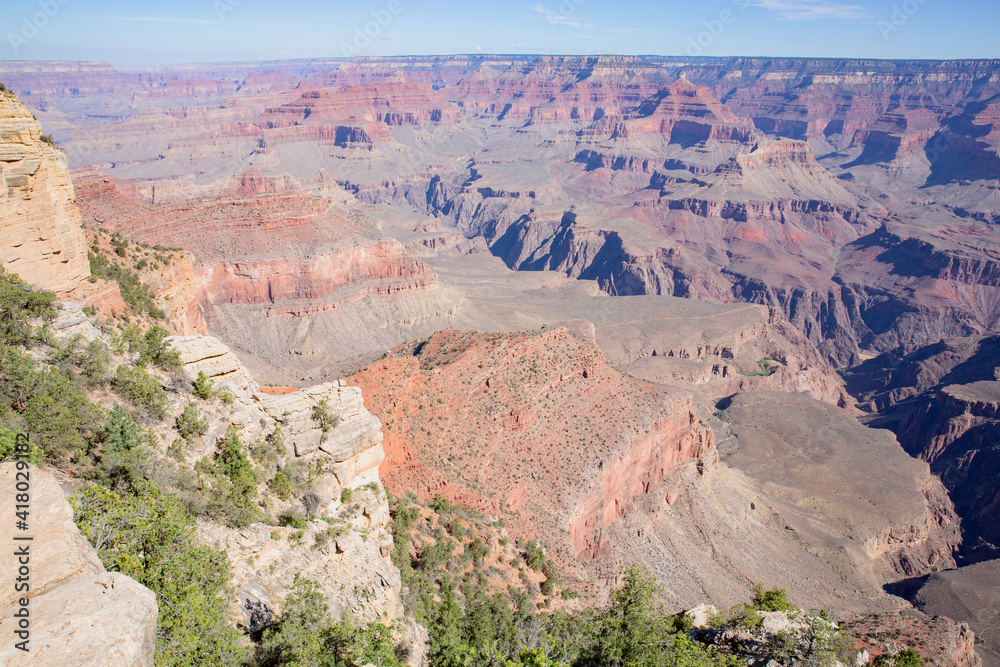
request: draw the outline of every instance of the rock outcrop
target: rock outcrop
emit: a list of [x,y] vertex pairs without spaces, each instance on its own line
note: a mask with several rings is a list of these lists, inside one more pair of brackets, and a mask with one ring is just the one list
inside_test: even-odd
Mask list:
[[[296,572],[317,582],[335,618],[353,617],[367,621],[395,621],[403,617],[399,573],[388,558],[392,547],[388,501],[377,472],[384,457],[380,422],[365,409],[360,390],[341,380],[301,390],[291,388],[282,391],[260,386],[226,345],[211,336],[172,337],[170,341],[181,357],[184,375],[193,382],[201,372],[213,383],[213,391],[230,394],[232,401],[207,409],[208,431],[189,456],[192,461],[211,453],[211,444],[235,423],[246,443],[280,430],[286,447],[279,455],[278,465],[283,468],[292,464],[314,471],[309,497],[277,501],[276,510],[309,515],[312,519],[304,530],[255,524],[238,530],[206,521],[199,522],[197,534],[201,541],[227,552],[233,565],[233,585],[239,596],[230,613],[237,625],[256,632],[280,611],[284,593],[291,587]],[[325,426],[316,413],[324,410]],[[182,405],[170,408],[179,414]]]
[[920,654],[928,667],[989,667],[976,652],[975,643],[976,638],[968,624],[954,621],[946,617],[923,617],[907,614],[878,614],[848,621],[845,625],[846,630],[873,659],[879,656],[892,656],[906,648],[912,648]]
[[[93,664],[128,667],[153,665],[157,610],[155,594],[124,574],[106,572],[96,553],[73,522],[73,512],[55,477],[50,472],[31,466],[19,473],[14,462],[0,464],[2,499],[6,507],[15,508],[16,482],[27,480],[30,486],[30,508],[27,531],[17,532],[13,520],[0,529],[0,541],[9,553],[0,566],[0,574],[10,583],[21,575],[31,588],[22,593],[15,592],[13,583],[0,594],[0,630],[6,639],[0,647],[0,661],[7,665],[48,665]],[[19,627],[15,612],[22,608],[21,597],[27,598],[30,617],[28,652],[16,648],[15,632]],[[25,548],[31,555],[19,562],[13,555],[18,548]],[[26,536],[31,541],[15,541]]]
[[53,146],[41,140],[42,127],[29,110],[12,93],[4,92],[0,94],[0,263],[6,270],[18,274],[27,282],[61,294],[68,293],[90,276],[86,245],[65,155]]
[[713,456],[712,434],[701,424],[689,396],[626,377],[608,365],[598,351],[561,328],[538,332],[500,335],[441,333],[413,347],[400,350],[349,378],[361,385],[371,406],[385,424],[387,456],[381,472],[391,490],[415,489],[420,496],[442,495],[504,517],[515,533],[545,539],[561,558],[591,559],[608,551],[601,536],[609,524],[623,517],[637,498],[662,481],[667,470],[680,463]]
[[394,542],[388,528],[390,521],[388,505],[384,491],[377,483],[356,490],[350,502],[327,514],[326,520],[314,519],[304,529],[276,528],[258,523],[237,531],[215,524],[200,521],[197,533],[198,540],[227,552],[233,567],[232,581],[237,592],[237,601],[231,611],[231,617],[238,626],[250,632],[259,631],[280,613],[286,592],[291,589],[296,575],[317,582],[335,620],[354,618],[365,622],[376,621],[390,624],[403,618],[399,572],[388,558]]

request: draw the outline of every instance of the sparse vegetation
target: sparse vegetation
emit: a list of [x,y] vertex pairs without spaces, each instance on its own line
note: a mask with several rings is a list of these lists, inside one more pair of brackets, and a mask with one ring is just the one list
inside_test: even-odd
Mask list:
[[759,370],[746,372],[740,371],[741,375],[753,377],[768,377],[774,374],[775,370],[768,365],[771,361],[783,365],[787,365],[785,360],[771,357],[765,357],[758,361]]
[[276,623],[264,631],[261,640],[255,649],[252,664],[258,667],[276,667],[282,665],[293,665],[323,667],[359,666],[369,664],[385,667],[396,667],[400,664],[395,653],[395,643],[390,629],[378,623],[364,624],[349,622],[334,622],[316,583],[296,575],[293,587],[283,606],[284,611]]
[[[92,250],[88,255],[90,263],[91,274],[93,278],[113,281],[117,283],[123,299],[132,310],[139,314],[145,314],[156,320],[166,320],[166,314],[156,305],[154,293],[148,285],[142,282],[137,273],[129,269],[101,254],[95,254]],[[127,253],[127,241],[122,240],[119,244],[114,245],[115,253],[120,257],[124,257]]]
[[112,380],[112,386],[119,395],[134,405],[144,407],[152,417],[158,420],[165,416],[167,403],[167,397],[158,380],[141,367],[130,367],[123,365],[119,365]]
[[198,399],[207,400],[215,395],[214,385],[214,381],[207,376],[203,371],[199,371],[197,376],[193,384],[193,393]]
[[214,464],[203,468],[212,477],[212,489],[208,511],[209,515],[230,525],[239,527],[248,525],[260,519],[262,515],[257,502],[257,487],[254,468],[246,455],[236,427],[231,425],[224,437],[220,438]]
[[175,419],[175,427],[182,438],[189,441],[202,435],[204,435],[208,427],[208,421],[201,414],[197,407],[194,403],[188,403],[181,414]]
[[924,667],[925,662],[918,652],[911,648],[907,648],[891,656],[882,655],[875,658],[874,662],[872,663],[874,667]]
[[329,431],[337,426],[340,418],[331,411],[330,407],[325,399],[320,399],[312,410],[312,417],[320,427],[322,433],[321,438],[321,442],[327,442]]
[[11,346],[30,346],[43,340],[43,328],[32,326],[31,321],[39,317],[44,322],[52,319],[56,313],[55,304],[55,295],[50,292],[35,290],[25,283],[15,274],[8,273],[0,266],[0,343]]

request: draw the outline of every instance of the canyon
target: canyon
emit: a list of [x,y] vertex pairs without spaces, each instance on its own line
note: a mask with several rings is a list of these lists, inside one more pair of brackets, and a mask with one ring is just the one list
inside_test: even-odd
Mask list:
[[[919,608],[968,622],[995,652],[988,589],[976,609],[957,607],[945,589],[977,577],[991,582],[998,551],[996,332],[1000,306],[998,73],[996,61],[948,62],[485,55],[184,65],[136,75],[99,63],[0,63],[0,79],[20,96],[0,99],[0,163],[9,188],[0,205],[6,269],[114,320],[125,308],[114,281],[88,280],[87,251],[112,255],[120,237],[171,260],[136,272],[153,289],[192,380],[203,369],[236,398],[236,407],[213,416],[213,439],[235,422],[253,439],[277,423],[293,434],[288,457],[336,461],[319,486],[323,503],[335,510],[340,492],[381,480],[393,494],[445,499],[503,519],[513,537],[538,540],[588,603],[603,601],[628,565],[640,562],[664,585],[663,600],[677,611],[707,601],[726,607],[748,598],[756,582],[785,587],[800,604],[846,617],[897,613],[909,605],[883,588],[926,578],[934,593],[907,595]],[[275,606],[291,579],[262,570],[286,561],[319,578],[332,609],[390,621],[403,618],[398,573],[389,562],[388,505],[376,492],[347,523],[377,540],[339,540],[319,556],[273,545],[267,530],[200,525],[199,538],[232,554],[241,597],[232,620],[250,628],[240,609]],[[336,407],[344,439],[326,440],[309,419],[319,400]],[[958,664],[975,664],[969,628],[947,629]],[[357,580],[366,593],[357,597],[343,582]],[[62,151],[40,140],[44,126]]]

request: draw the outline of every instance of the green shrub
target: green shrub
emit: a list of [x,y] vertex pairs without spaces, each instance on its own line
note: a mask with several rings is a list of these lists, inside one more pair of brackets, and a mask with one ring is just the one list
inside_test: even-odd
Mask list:
[[286,454],[284,433],[276,425],[273,430],[263,438],[256,441],[250,449],[251,456],[258,462],[266,467],[276,462],[278,457]]
[[489,549],[483,541],[483,540],[477,537],[465,548],[474,561],[481,561],[488,555]]
[[[0,461],[5,461],[9,459],[15,458],[16,448],[16,438],[17,434],[12,430],[5,428],[0,428]],[[29,442],[29,447],[27,460],[32,464],[38,466],[43,464],[45,459],[44,452],[33,442]]]
[[158,380],[141,367],[130,368],[124,365],[119,365],[112,381],[112,386],[118,394],[133,404],[147,409],[150,414],[157,419],[164,419],[167,403],[167,397]]
[[321,438],[321,442],[326,442],[330,430],[336,427],[339,422],[339,418],[333,414],[326,400],[321,398],[313,408],[312,412],[312,416],[319,426],[322,432]]
[[282,500],[288,500],[292,495],[292,483],[288,476],[284,470],[279,470],[269,482],[269,487],[274,494],[278,496]]
[[213,473],[214,480],[209,508],[209,516],[226,521],[231,526],[242,527],[259,520],[261,516],[260,508],[257,504],[257,486],[254,468],[245,453],[236,427],[231,425],[224,437],[219,440]]
[[925,662],[918,652],[911,648],[907,648],[892,656],[888,656],[884,655],[876,657],[873,663],[873,667],[924,667]]
[[168,666],[203,664],[239,664],[242,656],[238,633],[227,619],[229,563],[225,553],[198,544],[194,538],[194,522],[176,498],[166,495],[154,484],[141,480],[137,485],[119,494],[99,485],[90,486],[72,498],[76,522],[109,571],[122,572],[150,589],[155,594],[159,611],[156,632],[156,664]]
[[41,329],[32,326],[28,321],[37,318],[50,321],[56,314],[54,293],[33,289],[17,275],[8,273],[0,266],[0,342],[10,345],[29,345],[42,340]]
[[203,371],[199,371],[196,379],[193,384],[193,392],[196,397],[205,401],[215,395],[214,386],[214,381],[209,378]]
[[450,501],[446,498],[439,494],[435,494],[435,495],[429,504],[430,508],[436,513],[440,515],[451,513],[454,509]]
[[399,663],[394,650],[394,641],[390,629],[379,624],[357,625],[348,622],[336,623],[332,620],[325,600],[316,583],[296,575],[291,592],[284,605],[284,610],[277,623],[265,630],[255,652],[254,663],[259,666],[299,665],[317,667],[335,667],[372,664],[388,667],[398,667]]
[[175,426],[181,437],[189,441],[206,433],[208,426],[208,421],[202,416],[194,403],[188,403],[181,414],[175,420]]
[[100,433],[100,439],[103,443],[103,448],[106,452],[125,453],[135,449],[146,442],[145,434],[128,411],[120,405],[116,404],[109,413]]
[[164,370],[171,371],[179,370],[183,365],[180,360],[179,353],[170,346],[166,339],[169,335],[168,331],[158,326],[154,326],[145,332],[139,344],[139,365],[145,365],[151,363]]
[[38,137],[40,141],[49,145],[55,148],[55,141],[53,136],[49,134],[42,134]]
[[623,586],[611,593],[609,604],[598,613],[591,631],[595,643],[586,649],[583,664],[592,665],[607,665],[664,667],[676,665],[695,667],[731,664],[726,658],[715,656],[706,648],[694,642],[684,634],[671,633],[673,624],[663,608],[655,602],[658,592],[656,584],[646,571],[634,566],[625,572]]
[[104,344],[97,340],[90,341],[86,345],[82,345],[84,338],[80,335],[76,335],[62,344],[54,343],[48,355],[48,362],[56,365],[63,374],[69,377],[80,377],[88,387],[95,387],[103,385],[108,379],[108,368],[110,361],[110,357]]
[[81,461],[87,448],[88,436],[96,426],[101,416],[101,408],[91,403],[73,382],[53,369],[41,374],[38,392],[30,398],[22,414],[28,430],[46,453],[47,458],[54,462],[70,460]]
[[185,458],[190,451],[190,443],[186,440],[182,438],[175,438],[167,450],[167,455],[176,460],[181,460]]
[[297,514],[293,511],[285,511],[278,515],[278,525],[284,527],[290,527],[298,529],[303,529],[308,525],[308,521],[303,517]]
[[787,590],[776,588],[765,590],[763,583],[758,582],[755,587],[755,592],[751,604],[753,608],[759,611],[772,612],[792,610],[797,608],[795,605],[791,604],[787,597]]
[[343,488],[341,494],[341,502],[345,504],[351,502],[353,496],[353,492],[351,488]]
[[74,382],[56,369],[38,370],[32,360],[15,348],[0,345],[0,399],[9,407],[11,419],[16,415],[24,429],[31,434],[32,440],[44,451],[48,461],[65,464],[70,461],[83,461],[88,447],[88,440],[101,418],[101,409],[90,402]]
[[96,340],[88,342],[79,365],[86,384],[90,387],[97,387],[105,384],[109,377],[110,356],[106,347],[102,342]]
[[525,560],[530,569],[541,572],[545,564],[545,557],[543,549],[536,540],[533,539],[527,543],[525,550]]
[[[123,267],[100,254],[89,251],[88,255],[92,278],[110,280],[117,283],[123,299],[134,312],[147,314],[155,320],[166,320],[166,314],[156,305],[154,293],[151,288],[140,280],[138,274]],[[112,243],[116,254],[120,257],[124,257],[126,253],[127,242],[122,240],[118,235],[117,242],[113,236]]]

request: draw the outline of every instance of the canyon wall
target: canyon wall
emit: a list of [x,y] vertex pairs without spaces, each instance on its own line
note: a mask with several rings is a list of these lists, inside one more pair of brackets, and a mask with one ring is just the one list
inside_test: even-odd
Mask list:
[[0,94],[0,254],[0,263],[7,271],[18,274],[27,282],[61,294],[69,293],[91,275],[86,252],[86,245],[65,155],[53,146],[41,140],[42,128],[29,109],[21,104],[16,96],[6,91]]
[[1000,342],[996,336],[944,339],[935,345],[904,347],[877,357],[852,370],[848,376],[848,387],[859,400],[859,405],[870,412],[865,421],[875,427],[891,429],[909,453],[928,462],[948,488],[962,518],[965,535],[964,551],[971,558],[996,557],[1000,552],[1000,535],[995,517],[1000,506],[1000,486],[997,482],[997,473],[1000,468],[1000,451],[997,446],[1000,408]]

